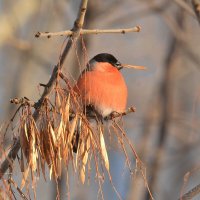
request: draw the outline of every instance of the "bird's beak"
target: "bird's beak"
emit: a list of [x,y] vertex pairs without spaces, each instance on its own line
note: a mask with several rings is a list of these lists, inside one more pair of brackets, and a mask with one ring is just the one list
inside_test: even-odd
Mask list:
[[139,70],[146,70],[147,68],[143,66],[137,66],[126,64],[121,64],[122,68],[127,68]]

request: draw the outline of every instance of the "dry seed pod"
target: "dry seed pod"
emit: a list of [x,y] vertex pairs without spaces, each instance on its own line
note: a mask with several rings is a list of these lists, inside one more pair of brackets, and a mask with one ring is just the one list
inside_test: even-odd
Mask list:
[[24,127],[26,127],[26,123],[23,123],[25,124],[21,126],[20,137],[20,141],[21,147],[26,158],[27,158],[29,154],[29,150],[28,137],[28,133],[27,128]]
[[85,167],[84,164],[80,170],[80,178],[83,185],[85,182]]
[[104,139],[102,131],[100,129],[100,141],[101,149],[102,157],[104,161],[106,169],[109,171],[109,162],[106,148]]

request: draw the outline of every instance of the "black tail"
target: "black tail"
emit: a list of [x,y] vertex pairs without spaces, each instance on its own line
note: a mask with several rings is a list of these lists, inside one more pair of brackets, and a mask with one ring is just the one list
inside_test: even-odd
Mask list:
[[73,150],[74,153],[77,153],[79,140],[80,136],[80,134],[78,130],[76,130],[74,134],[72,142]]

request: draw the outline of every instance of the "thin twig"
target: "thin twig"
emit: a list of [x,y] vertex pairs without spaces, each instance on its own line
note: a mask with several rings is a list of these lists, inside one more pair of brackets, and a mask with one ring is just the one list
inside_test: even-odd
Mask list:
[[34,103],[30,101],[27,97],[19,98],[15,97],[17,98],[10,99],[10,103],[14,104],[29,105],[33,107],[34,107]]
[[96,34],[111,33],[119,33],[123,34],[133,32],[139,32],[141,31],[141,27],[140,26],[136,26],[132,28],[120,29],[107,29],[103,30],[99,29],[95,29],[89,30],[91,29],[86,29],[81,32],[81,34]]
[[35,37],[39,38],[40,37],[45,37],[49,38],[53,36],[71,36],[73,33],[73,31],[69,30],[65,30],[67,31],[53,32],[37,32],[35,35]]
[[135,107],[131,107],[129,108],[124,112],[120,113],[116,112],[111,113],[107,118],[106,116],[106,120],[111,120],[115,118],[124,116],[128,114],[136,111],[136,108]]
[[[77,40],[80,34],[80,31],[83,25],[85,15],[87,6],[88,0],[82,0],[80,4],[80,7],[77,18],[74,24],[73,30],[73,34],[72,35],[69,39],[60,57],[60,59],[57,65],[55,66],[49,81],[47,84],[47,87],[45,87],[44,91],[41,97],[35,105],[35,112],[33,113],[33,117],[36,122],[39,116],[39,112],[45,99],[51,92],[55,83],[57,78],[58,72],[63,66],[63,64],[71,48],[73,43]],[[18,152],[20,148],[20,139],[18,138],[16,142],[14,144],[12,148],[8,154],[6,159],[3,162],[0,167],[0,179],[1,179],[7,170],[11,163],[9,162],[11,161],[13,162],[16,158]]]
[[19,193],[22,198],[23,199],[28,200],[28,199],[22,191],[18,186],[15,181],[11,178],[8,180],[8,182],[13,184],[16,189]]
[[200,184],[199,184],[193,188],[186,193],[182,196],[181,196],[179,200],[190,200],[194,197],[200,193]]
[[[132,28],[116,29],[82,29],[80,32],[81,35],[88,34],[97,34],[114,33],[119,33],[123,34],[133,32],[139,32],[141,31],[141,27],[140,26],[136,26]],[[71,36],[73,33],[73,31],[69,30],[65,30],[67,31],[55,32],[39,32],[35,34],[35,37],[45,37],[49,38],[53,36]]]
[[15,117],[21,108],[22,107],[22,103],[16,110],[14,114],[9,121],[9,122],[6,127],[5,130],[4,135],[4,139],[5,137],[7,132],[9,127],[10,127],[11,123],[13,122]]

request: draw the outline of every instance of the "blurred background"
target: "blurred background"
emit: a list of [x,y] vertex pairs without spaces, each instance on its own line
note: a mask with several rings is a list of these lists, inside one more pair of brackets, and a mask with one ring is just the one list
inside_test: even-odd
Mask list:
[[[140,33],[92,35],[83,37],[87,51],[83,50],[80,42],[73,49],[65,62],[64,71],[70,77],[76,79],[84,67],[84,61],[79,66],[78,61],[82,59],[86,53],[88,59],[101,52],[111,53],[123,63],[147,66],[148,70],[144,71],[123,70],[123,74],[127,83],[129,92],[128,107],[135,106],[137,111],[124,117],[124,127],[139,156],[146,168],[146,174],[150,188],[155,199],[163,200],[178,199],[182,191],[184,193],[196,185],[200,183],[200,122],[200,27],[192,5],[191,0],[102,0],[90,0],[86,16],[85,27],[94,29],[127,28],[139,25],[143,28]],[[54,65],[57,63],[65,37],[39,38],[34,38],[35,33],[47,31],[54,32],[71,28],[78,12],[80,0],[14,0],[0,0],[0,120],[1,124],[9,120],[17,107],[9,103],[10,98],[25,96],[34,101],[38,100],[44,88],[39,88],[39,83],[47,83]],[[140,173],[131,176],[126,166],[123,154],[116,146],[112,144],[108,146],[109,151],[110,169],[114,185],[124,200],[146,200],[150,199],[142,177]],[[97,181],[92,177],[89,184],[82,185],[77,179],[73,172],[69,173],[69,193],[66,189],[66,176],[64,171],[63,176],[59,182],[59,188],[61,192],[61,199],[67,199],[69,194],[72,200],[96,199],[100,197]],[[56,199],[56,184],[47,177],[47,183],[42,177],[37,182],[37,199]],[[106,178],[103,188],[105,200],[116,200],[117,196],[108,180]],[[18,163],[16,161],[14,171],[14,179],[20,183]],[[8,148],[12,141],[13,135],[7,134],[4,145]],[[134,166],[136,160],[128,148],[129,156]],[[200,199],[200,195],[192,199]]]

